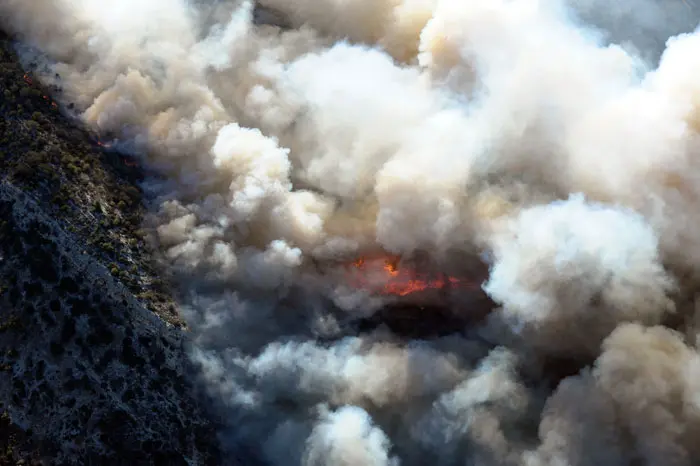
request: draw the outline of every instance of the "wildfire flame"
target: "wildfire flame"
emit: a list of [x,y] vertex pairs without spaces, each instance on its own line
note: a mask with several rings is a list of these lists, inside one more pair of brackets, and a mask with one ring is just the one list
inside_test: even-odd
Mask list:
[[[125,155],[120,155],[120,159],[123,164],[128,167],[138,167],[140,166],[137,160]],[[100,147],[107,149],[111,149],[114,145],[110,142],[104,142],[98,139],[95,143]]]
[[[30,74],[26,72],[23,76],[23,78],[25,82],[28,86],[30,86],[34,87],[34,82]],[[58,108],[58,105],[52,100],[50,96],[46,95],[42,95],[42,98],[48,102],[49,102],[52,107],[57,108]]]
[[473,287],[472,283],[459,278],[440,273],[431,275],[419,272],[415,267],[400,264],[400,256],[387,256],[378,258],[370,258],[362,257],[352,262],[350,270],[351,274],[350,280],[352,285],[356,287],[370,290],[377,293],[389,296],[405,296],[415,293],[428,290],[440,290],[451,287]]

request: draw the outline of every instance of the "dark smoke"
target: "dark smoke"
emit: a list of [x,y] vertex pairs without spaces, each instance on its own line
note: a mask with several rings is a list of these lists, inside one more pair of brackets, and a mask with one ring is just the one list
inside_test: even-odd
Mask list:
[[[700,126],[700,4],[686,0],[608,2],[593,0],[280,0],[242,1],[130,0],[4,0],[0,5],[0,22],[45,59],[48,83],[59,73],[63,104],[74,103],[86,125],[140,155],[162,177],[146,180],[153,206],[148,223],[168,270],[180,283],[181,308],[191,327],[192,355],[214,405],[228,423],[221,440],[230,451],[273,465],[629,465],[693,465],[700,454],[700,364],[695,293],[700,262],[700,167],[697,162]],[[437,269],[477,281],[474,263],[490,267],[483,288],[492,301],[463,294],[449,300],[451,329],[427,330],[443,302],[413,303],[349,285],[345,263],[380,250],[409,259],[421,251]],[[412,306],[411,333],[390,321]]]

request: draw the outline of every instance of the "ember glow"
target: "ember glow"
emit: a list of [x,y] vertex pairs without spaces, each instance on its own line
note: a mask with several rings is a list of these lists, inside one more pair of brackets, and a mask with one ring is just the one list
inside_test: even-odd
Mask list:
[[412,265],[402,263],[399,256],[388,255],[384,257],[372,258],[362,257],[352,262],[349,272],[350,277],[349,281],[354,288],[365,289],[377,294],[392,296],[406,296],[411,294],[428,290],[442,290],[450,288],[472,288],[474,284],[462,279],[442,273],[427,273]]
[[700,452],[695,433],[700,432],[700,308],[693,299],[700,291],[700,101],[700,0],[675,1],[397,0],[1,0],[0,23],[24,43],[22,62],[37,65],[25,80],[33,91],[62,89],[54,98],[93,133],[91,140],[113,141],[109,161],[143,165],[144,231],[173,287],[177,307],[190,328],[182,337],[222,425],[219,436],[231,459],[256,455],[248,462],[276,466],[406,466],[476,464],[483,466],[694,465]]

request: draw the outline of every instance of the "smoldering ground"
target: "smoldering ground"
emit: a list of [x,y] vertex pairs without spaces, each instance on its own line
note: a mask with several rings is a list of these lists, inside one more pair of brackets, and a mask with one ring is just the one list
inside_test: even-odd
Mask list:
[[[700,44],[698,4],[687,0],[634,0],[614,7],[599,1],[472,0],[263,0],[259,4],[288,27],[260,24],[261,12],[249,1],[122,0],[6,0],[0,4],[2,25],[45,56],[48,82],[60,75],[63,103],[73,102],[86,125],[134,151],[165,177],[145,181],[153,206],[147,223],[168,267],[180,285],[181,307],[191,327],[192,354],[209,394],[226,424],[221,440],[230,452],[268,464],[345,465],[690,465],[698,463],[700,419],[697,289],[700,264],[698,134],[700,130]],[[347,285],[341,264],[379,250],[406,257],[423,250],[439,266],[459,269],[462,256],[480,256],[491,267],[483,288],[496,305],[488,315],[447,335],[416,339],[379,327],[358,333],[353,321],[381,310],[386,298]],[[455,304],[457,314],[481,313],[465,300]]]

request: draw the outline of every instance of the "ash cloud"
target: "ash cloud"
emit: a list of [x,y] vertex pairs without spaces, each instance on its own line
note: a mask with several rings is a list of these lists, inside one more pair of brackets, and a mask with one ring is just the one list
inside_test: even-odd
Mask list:
[[[76,116],[101,135],[134,152],[161,177],[144,181],[152,195],[148,229],[178,287],[182,311],[190,324],[191,352],[207,392],[227,425],[220,438],[232,455],[245,453],[271,465],[457,465],[692,465],[698,454],[698,315],[695,303],[700,257],[697,153],[700,127],[700,33],[700,6],[696,2],[641,0],[614,7],[597,1],[324,0],[198,1],[172,0],[5,0],[0,6],[0,23],[42,56],[50,71],[40,78],[63,88],[60,103],[75,103]],[[379,250],[409,258],[421,251],[440,267],[468,277],[475,258],[485,258],[490,271],[483,287],[495,304],[487,316],[443,336],[412,339],[386,325],[363,331],[357,321],[383,309],[388,299],[348,285],[343,264]],[[458,315],[485,314],[464,296],[451,304]],[[260,23],[260,17],[276,18],[290,28]]]

